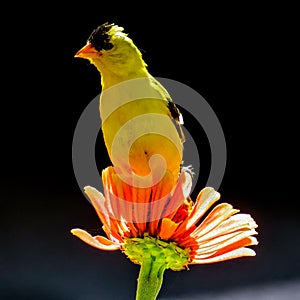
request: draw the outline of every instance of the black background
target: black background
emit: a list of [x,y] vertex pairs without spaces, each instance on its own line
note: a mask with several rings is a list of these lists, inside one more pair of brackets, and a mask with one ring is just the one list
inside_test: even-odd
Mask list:
[[[87,61],[74,58],[74,54],[83,46],[91,31],[97,26],[107,21],[121,25],[142,51],[150,73],[154,76],[173,79],[188,85],[204,97],[219,118],[227,143],[227,168],[220,188],[221,200],[252,215],[258,224],[259,245],[255,247],[257,254],[256,258],[244,258],[212,265],[192,266],[189,271],[177,272],[167,271],[160,297],[170,299],[210,293],[246,287],[255,287],[300,278],[299,250],[298,183],[296,142],[298,138],[296,101],[298,94],[292,93],[295,82],[294,54],[296,41],[293,8],[276,6],[270,7],[195,7],[186,3],[174,4],[168,10],[152,2],[122,7],[111,3],[83,3],[64,8],[54,4],[41,6],[17,5],[17,10],[23,13],[19,17],[14,7],[3,11],[9,19],[2,27],[2,43],[1,52],[3,83],[1,118],[1,221],[0,299],[133,299],[138,269],[119,252],[101,252],[86,245],[70,234],[70,230],[75,227],[84,228],[94,234],[102,233],[100,223],[92,207],[82,194],[73,172],[71,151],[73,134],[79,117],[90,101],[101,92],[100,75]],[[207,143],[205,135],[193,122],[187,112],[183,115],[187,129],[201,142]],[[209,153],[207,144],[201,158],[203,169],[196,191],[202,188],[209,170]],[[97,159],[100,166],[109,166],[106,151],[99,137]]]

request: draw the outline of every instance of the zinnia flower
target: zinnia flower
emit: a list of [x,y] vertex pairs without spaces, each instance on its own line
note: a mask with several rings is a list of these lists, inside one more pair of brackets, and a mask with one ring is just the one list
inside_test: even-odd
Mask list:
[[91,201],[103,225],[103,229],[107,236],[93,236],[81,229],[73,229],[72,233],[91,246],[103,250],[120,250],[125,253],[130,260],[141,265],[137,290],[137,299],[156,299],[162,284],[164,270],[169,269],[177,271],[187,268],[189,264],[204,264],[218,262],[245,256],[254,256],[255,252],[249,247],[258,243],[255,237],[257,225],[249,214],[243,214],[226,202],[217,205],[209,211],[212,205],[220,199],[220,194],[211,187],[207,187],[201,190],[194,203],[190,198],[192,179],[190,173],[185,171],[180,174],[176,187],[172,187],[172,175],[166,173],[163,179],[152,187],[145,188],[123,181],[116,172],[114,167],[109,167],[102,171],[102,177],[105,196],[94,188],[89,186],[85,188],[85,192]]

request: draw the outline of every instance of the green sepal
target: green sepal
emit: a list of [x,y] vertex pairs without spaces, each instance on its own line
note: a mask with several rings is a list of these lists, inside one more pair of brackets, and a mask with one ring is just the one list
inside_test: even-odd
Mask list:
[[155,300],[161,288],[162,284],[164,271],[167,269],[171,269],[175,271],[184,270],[190,261],[189,248],[185,249],[180,248],[175,242],[171,242],[163,241],[158,238],[151,237],[146,232],[142,238],[126,238],[123,245],[122,249],[129,259],[135,263],[141,265],[138,281],[136,297],[136,300]]

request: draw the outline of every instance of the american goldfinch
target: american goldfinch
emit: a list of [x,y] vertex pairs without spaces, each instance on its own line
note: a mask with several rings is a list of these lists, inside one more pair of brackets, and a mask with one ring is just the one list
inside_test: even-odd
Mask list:
[[182,116],[166,89],[148,72],[147,67],[138,48],[124,31],[124,28],[114,24],[105,23],[96,28],[89,37],[85,46],[76,53],[75,57],[87,59],[97,68],[101,75],[100,115],[102,122],[102,130],[105,144],[112,163],[124,174],[135,174],[142,177],[150,176],[153,183],[153,172],[163,166],[173,177],[175,182],[178,178],[182,162],[182,157],[184,137],[181,126],[183,122]]

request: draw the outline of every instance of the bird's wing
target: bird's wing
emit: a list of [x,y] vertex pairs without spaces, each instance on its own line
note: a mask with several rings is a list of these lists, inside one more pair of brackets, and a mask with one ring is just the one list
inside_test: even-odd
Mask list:
[[162,98],[166,100],[167,107],[169,111],[170,115],[170,116],[176,123],[180,132],[180,134],[182,142],[186,141],[185,140],[185,137],[182,129],[182,125],[184,124],[182,115],[180,111],[176,105],[173,101],[170,95],[160,82],[153,77],[151,75],[150,80],[151,84],[154,89],[155,89],[161,94]]

